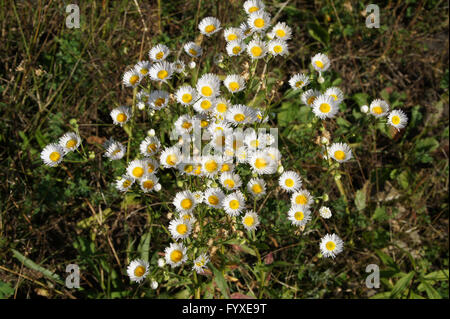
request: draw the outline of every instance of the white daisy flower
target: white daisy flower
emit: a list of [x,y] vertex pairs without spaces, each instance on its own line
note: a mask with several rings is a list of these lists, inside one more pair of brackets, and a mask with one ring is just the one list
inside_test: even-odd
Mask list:
[[226,196],[223,200],[223,201],[222,205],[226,213],[231,216],[236,216],[240,214],[245,207],[245,200],[243,195],[240,191],[236,191],[236,192],[230,194]]
[[219,172],[220,166],[220,162],[221,162],[219,158],[215,156],[207,155],[209,156],[204,156],[202,159],[202,171],[209,177],[213,177]]
[[146,166],[146,174],[156,174],[159,168],[159,163],[156,159],[150,158],[145,158]]
[[233,165],[232,160],[227,160],[226,162],[222,162],[220,166],[220,173],[231,172],[235,171],[234,170],[234,163]]
[[192,175],[197,176],[201,176],[205,173],[202,170],[202,165],[200,164],[194,164],[194,168],[192,172]]
[[187,162],[180,162],[182,163],[178,164],[177,168],[182,175],[189,175],[193,173],[195,167],[193,163]]
[[166,263],[170,265],[173,268],[177,267],[181,265],[186,262],[187,258],[187,250],[185,246],[181,243],[171,243],[170,246],[165,248],[165,257]]
[[325,207],[327,206],[323,206],[319,209],[319,213],[322,218],[327,219],[331,218],[332,217],[332,213],[330,209],[331,208]]
[[164,61],[153,64],[150,70],[150,78],[155,81],[164,82],[165,82],[170,79],[173,73],[173,68],[171,63]]
[[254,59],[259,59],[264,58],[267,52],[266,44],[262,41],[258,39],[254,39],[249,42],[247,46],[247,52],[253,60]]
[[300,177],[296,172],[292,171],[286,171],[280,176],[279,180],[279,184],[284,191],[293,192],[298,191],[302,185]]
[[213,17],[207,17],[203,19],[202,19],[198,26],[201,33],[204,35],[208,36],[208,37],[217,32],[221,29],[220,25],[220,21],[217,18]]
[[293,225],[298,226],[305,226],[311,219],[311,213],[307,206],[300,205],[292,205],[288,213],[288,218],[292,223]]
[[220,188],[209,188],[205,190],[204,195],[204,203],[205,203],[209,206],[215,208],[221,208],[222,204],[222,202],[225,196],[223,192]]
[[152,64],[148,61],[140,61],[135,65],[134,70],[140,75],[141,79],[146,76],[148,75],[151,65]]
[[160,142],[158,138],[154,136],[147,136],[140,144],[140,153],[144,156],[146,157],[154,155],[159,150],[160,146]]
[[111,160],[117,160],[122,159],[126,152],[126,146],[125,146],[111,138],[110,139],[106,141],[103,145],[105,149],[105,154],[103,155]]
[[194,225],[196,221],[196,219],[192,213],[193,212],[183,212],[179,214],[179,218],[184,220],[184,221],[188,222],[192,225]]
[[223,187],[228,190],[234,190],[238,188],[243,184],[239,175],[232,172],[226,172],[221,174],[220,178],[220,182]]
[[230,56],[237,56],[241,54],[242,52],[246,50],[247,46],[244,41],[238,40],[229,41],[226,47],[227,54]]
[[311,61],[311,63],[314,69],[319,72],[323,72],[327,70],[330,66],[330,61],[327,55],[321,53],[317,53],[319,54],[314,55]]
[[165,168],[169,168],[173,167],[174,168],[180,163],[182,159],[181,154],[179,148],[175,146],[176,147],[170,147],[163,150],[160,157],[160,162]]
[[112,110],[110,114],[114,124],[122,126],[124,124],[128,122],[132,115],[132,112],[130,107],[126,106],[121,106]]
[[267,123],[269,118],[269,116],[264,116],[264,113],[262,111],[258,110],[256,113],[256,121],[259,123]]
[[207,114],[213,111],[216,103],[216,100],[213,98],[200,98],[193,106],[194,110],[200,113],[201,114]]
[[282,56],[287,55],[289,54],[288,50],[288,46],[286,42],[284,40],[276,39],[272,39],[274,40],[270,40],[267,45],[268,51],[274,56],[278,56],[278,55]]
[[304,190],[300,190],[295,192],[294,192],[291,197],[291,204],[294,205],[301,205],[306,207],[310,207],[313,203],[313,198],[309,192],[310,191]]
[[309,89],[302,94],[301,99],[304,104],[308,106],[313,107],[314,102],[321,94],[321,92],[317,90],[311,89]]
[[155,90],[150,93],[149,98],[149,105],[152,109],[157,110],[159,110],[163,108],[168,105],[170,96],[168,92],[163,90]]
[[202,76],[197,82],[196,88],[199,95],[200,95],[207,98],[212,98],[217,96],[220,95],[220,82],[221,84],[219,77],[216,75],[211,73],[207,73]]
[[170,51],[168,47],[166,45],[162,44],[159,44],[155,46],[149,51],[149,55],[150,59],[154,62],[160,62],[165,60],[170,53]]
[[216,101],[215,106],[213,111],[215,116],[220,120],[221,120],[225,119],[228,109],[232,106],[231,105],[230,101],[223,98],[218,98]]
[[255,113],[252,109],[245,105],[239,104],[235,105],[233,105],[229,110],[226,117],[227,121],[234,125],[253,123],[255,119]]
[[[300,89],[304,87],[310,83],[309,77],[304,74],[302,74],[298,73],[291,77],[291,78],[289,81],[290,86],[295,90]],[[308,103],[303,102],[306,104]]]
[[224,31],[224,37],[227,43],[228,42],[238,40],[242,40],[244,37],[243,31],[239,28],[231,27],[230,28],[226,28]]
[[286,41],[292,38],[292,29],[284,22],[279,22],[273,27],[272,31],[275,37],[276,37],[282,40]]
[[253,178],[248,182],[247,187],[248,192],[252,194],[253,197],[258,198],[263,196],[266,192],[266,184],[264,180],[260,178]]
[[246,1],[245,1],[243,6],[246,13],[249,14],[253,13],[260,10],[264,10],[265,6],[263,2],[260,0],[248,0]]
[[57,166],[62,161],[65,154],[66,153],[63,147],[56,143],[51,143],[46,146],[42,151],[40,155],[40,156],[43,161],[45,165],[53,167]]
[[203,51],[203,49],[194,42],[189,42],[184,45],[184,49],[186,53],[190,56],[194,58],[196,58],[202,55]]
[[389,105],[386,101],[379,99],[375,99],[370,105],[370,113],[376,117],[378,118],[381,117],[386,116],[389,111]]
[[174,126],[176,130],[179,134],[188,134],[192,131],[194,123],[192,118],[189,115],[185,114],[181,116],[180,116],[174,124]]
[[194,199],[195,197],[196,204],[199,204],[203,202],[203,197],[204,195],[202,191],[196,191],[193,193]]
[[179,218],[171,220],[168,228],[174,240],[184,239],[188,238],[192,231],[192,226],[190,222],[185,220],[181,218]]
[[248,162],[251,166],[254,172],[258,174],[272,174],[276,172],[277,168],[277,163],[271,159],[271,158],[266,152],[260,151],[255,151],[249,158]]
[[388,118],[388,124],[399,130],[403,129],[407,125],[408,119],[407,115],[402,111],[400,110],[392,110],[389,115]]
[[184,190],[186,191],[178,192],[173,200],[173,204],[178,212],[190,212],[195,208],[196,204],[195,197],[194,199],[193,193],[188,190]]
[[133,69],[134,70],[130,70],[124,73],[122,80],[122,82],[125,86],[130,87],[136,87],[140,82],[141,78],[141,74],[137,72]]
[[140,179],[143,177],[147,170],[147,164],[145,160],[132,160],[128,165],[127,170],[127,174],[131,176],[135,179]]
[[350,148],[347,144],[343,143],[333,143],[328,150],[328,155],[340,163],[346,162],[352,158],[352,152]]
[[313,112],[317,117],[321,119],[332,118],[335,116],[339,109],[338,104],[335,102],[333,97],[325,95],[321,95],[315,99],[313,105]]
[[252,35],[253,34],[253,30],[250,28],[246,22],[242,22],[239,27],[242,31],[244,36],[242,37],[246,38]]
[[116,187],[119,191],[124,192],[128,191],[129,188],[134,184],[135,180],[134,178],[128,175],[123,175],[120,179],[116,181]]
[[184,62],[183,61],[179,59],[172,63],[172,67],[174,71],[174,72],[178,73],[182,73],[185,69],[186,66]]
[[175,94],[177,101],[181,104],[185,106],[193,104],[196,101],[197,97],[197,93],[194,88],[193,88],[189,85],[184,85],[180,87],[179,87],[176,92]]
[[153,191],[158,191],[161,189],[161,185],[158,183],[159,179],[153,174],[145,174],[140,180],[140,184],[141,190],[145,193]]
[[149,272],[149,263],[146,261],[139,259],[138,259],[131,261],[131,262],[127,268],[127,273],[130,278],[130,280],[139,283],[145,279]]
[[144,106],[139,108],[141,109],[144,109],[147,104],[148,106],[149,100],[149,94],[146,92],[142,90],[136,94],[136,99],[138,104],[142,104]]
[[65,153],[76,150],[79,146],[81,142],[81,139],[79,135],[73,132],[69,132],[65,134],[59,139],[59,145],[63,148]]
[[258,215],[254,212],[252,211],[248,211],[242,218],[242,223],[246,230],[250,231],[257,230],[255,229],[259,226],[260,222]]
[[227,76],[224,81],[224,84],[227,89],[233,94],[241,91],[245,89],[245,81],[243,77],[237,74],[230,74],[232,75],[227,75]]
[[341,253],[343,250],[343,241],[335,234],[327,234],[321,239],[320,246],[320,250],[324,257],[330,257],[335,258],[337,254]]
[[207,268],[207,266],[206,266],[209,261],[209,258],[207,254],[205,253],[204,253],[200,255],[194,260],[194,264],[193,269],[194,270],[199,274],[203,274]]
[[270,22],[271,18],[270,14],[262,10],[261,10],[250,13],[247,20],[247,23],[251,29],[255,32],[260,32],[264,31],[268,28],[270,27]]
[[344,96],[343,91],[336,87],[330,87],[325,91],[324,95],[331,96],[336,104],[340,104],[344,99]]
[[241,164],[248,163],[248,159],[250,158],[253,151],[251,151],[246,147],[244,146],[239,148],[235,151],[235,155],[237,162]]

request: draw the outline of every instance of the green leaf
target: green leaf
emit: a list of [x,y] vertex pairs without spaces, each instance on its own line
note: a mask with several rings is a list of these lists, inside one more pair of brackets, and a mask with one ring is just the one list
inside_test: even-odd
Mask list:
[[5,299],[9,297],[14,294],[14,289],[11,287],[6,283],[2,281],[0,281],[0,299]]
[[372,299],[388,299],[390,297],[390,293],[389,291],[387,292],[383,292],[376,294],[369,298]]
[[375,210],[374,214],[372,215],[372,219],[375,220],[381,221],[389,219],[388,215],[387,217],[386,209],[383,205],[382,207],[377,207]]
[[366,205],[366,194],[364,189],[361,189],[356,192],[355,200],[355,204],[358,210],[361,211],[365,209]]
[[368,105],[368,101],[369,95],[365,93],[357,93],[353,95],[353,99],[360,107],[364,105]]
[[430,284],[426,282],[422,282],[423,287],[424,287],[427,294],[428,298],[433,299],[442,299],[442,297],[437,290],[433,288]]
[[445,270],[434,271],[434,272],[429,273],[423,277],[424,279],[438,281],[448,281],[449,279],[449,269],[445,269]]
[[397,176],[397,181],[402,188],[406,190],[407,189],[409,188],[409,176],[408,171],[405,170]]
[[141,255],[141,259],[145,261],[149,261],[150,240],[151,236],[151,233],[150,231],[146,233],[141,237],[140,243],[138,247],[138,251],[140,254]]
[[385,265],[398,270],[397,264],[394,261],[390,256],[380,250],[377,250],[376,253],[384,265]]
[[212,268],[214,275],[214,279],[216,283],[224,298],[229,299],[229,296],[227,283],[221,271],[220,271],[212,265],[210,267]]
[[12,253],[13,251],[13,256],[17,259],[27,267],[41,273],[48,278],[53,280],[60,284],[64,285],[63,281],[62,281],[58,275],[47,269],[37,264],[14,249],[11,249]]
[[413,271],[411,271],[396,282],[392,291],[391,292],[390,298],[395,298],[401,295],[408,287],[414,276],[415,272]]

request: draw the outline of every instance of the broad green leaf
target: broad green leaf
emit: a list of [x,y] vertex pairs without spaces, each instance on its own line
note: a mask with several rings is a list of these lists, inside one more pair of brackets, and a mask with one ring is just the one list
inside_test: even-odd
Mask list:
[[412,271],[410,272],[398,280],[394,286],[393,290],[391,292],[390,298],[395,298],[400,297],[403,292],[407,289],[414,276],[414,271]]
[[211,265],[214,275],[214,279],[216,283],[224,298],[229,299],[229,296],[227,283],[221,271],[220,271],[212,265]]
[[429,280],[440,281],[444,281],[449,280],[449,269],[444,269],[446,270],[441,270],[429,273],[423,277],[426,279]]
[[142,236],[141,239],[140,243],[138,247],[138,252],[140,253],[141,257],[141,259],[145,261],[149,261],[150,240],[151,236],[151,232],[149,231]]
[[11,287],[6,283],[2,281],[0,281],[0,299],[5,299],[9,297],[14,294],[14,289]]
[[442,297],[436,289],[432,287],[429,283],[425,282],[423,282],[422,281],[421,286],[422,284],[427,294],[428,298],[433,299],[442,299]]

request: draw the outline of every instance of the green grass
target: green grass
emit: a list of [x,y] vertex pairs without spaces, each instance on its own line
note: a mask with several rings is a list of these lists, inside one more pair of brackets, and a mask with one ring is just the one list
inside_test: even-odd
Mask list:
[[[145,57],[152,46],[161,42],[174,50],[198,36],[197,24],[204,16],[217,16],[225,26],[235,25],[245,18],[240,1],[162,1],[159,8],[156,2],[108,1],[81,4],[81,29],[65,28],[65,8],[60,1],[45,6],[3,0],[0,6],[1,25],[0,108],[1,199],[0,204],[0,297],[7,298],[138,298],[217,298],[243,295],[268,298],[367,298],[373,296],[385,298],[448,298],[448,181],[449,126],[448,121],[448,3],[441,1],[385,1],[380,3],[381,29],[365,28],[364,3],[359,1],[264,1],[278,21],[284,21],[294,29],[289,58],[274,61],[267,78],[274,103],[270,120],[271,126],[278,128],[284,167],[300,173],[308,190],[316,197],[315,211],[324,203],[332,209],[333,217],[327,221],[317,219],[302,232],[296,231],[284,217],[290,205],[288,195],[276,190],[276,181],[269,182],[274,192],[261,208],[262,226],[254,238],[225,225],[221,231],[206,225],[202,231],[210,240],[196,245],[214,251],[210,276],[192,276],[189,266],[174,271],[157,268],[157,259],[171,241],[164,228],[173,209],[170,200],[182,187],[176,184],[172,173],[163,170],[159,176],[164,189],[161,195],[119,194],[113,185],[114,178],[124,172],[126,163],[104,161],[102,142],[111,136],[123,142],[129,141],[125,131],[111,123],[109,112],[115,106],[132,104],[132,91],[122,88],[121,77],[125,69]],[[292,74],[309,68],[310,59],[316,52],[327,52],[332,60],[332,69],[322,87],[338,85],[346,95],[339,117],[322,125],[300,101],[299,95],[289,93],[287,81]],[[42,149],[67,131],[78,129],[84,141],[84,149],[96,155],[85,163],[65,163],[56,169],[43,166],[39,156]],[[408,128],[397,134],[359,112],[360,106],[376,98],[383,98],[393,107],[405,110],[409,118]],[[322,135],[350,143],[357,160],[330,171],[319,155],[320,147],[315,143]],[[175,118],[173,114],[157,113],[151,121],[141,117],[131,143],[132,159],[147,129],[154,128],[167,146],[169,142],[168,130]],[[149,259],[152,275],[160,283],[157,290],[150,289],[148,282],[142,287],[130,283],[125,271],[129,261],[139,257]],[[345,242],[345,251],[334,260],[322,258],[317,254],[320,237],[329,231],[338,233]],[[71,263],[80,265],[82,290],[64,288],[65,266]],[[224,41],[218,35],[219,42],[207,41],[211,47],[202,58],[202,69],[227,74],[209,62],[218,50],[224,53]],[[365,287],[366,267],[370,264],[380,265],[382,286],[376,290]],[[209,221],[218,215],[208,210],[203,217]],[[69,160],[78,161],[81,156],[71,153]]]

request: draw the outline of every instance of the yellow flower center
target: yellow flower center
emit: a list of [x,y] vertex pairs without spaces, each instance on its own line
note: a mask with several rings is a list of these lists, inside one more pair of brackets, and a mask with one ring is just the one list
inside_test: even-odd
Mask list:
[[122,185],[124,188],[127,188],[131,185],[131,181],[129,180],[125,180]]
[[263,190],[261,186],[262,185],[256,184],[254,184],[251,189],[252,189],[253,192],[257,194],[261,193]]
[[294,186],[294,182],[293,179],[289,178],[285,180],[285,186],[289,187],[293,187]]
[[134,275],[137,277],[142,277],[145,273],[145,268],[142,266],[140,265],[136,267],[134,271]]
[[186,209],[190,209],[192,206],[192,201],[190,199],[186,198],[182,200],[180,205],[181,205],[182,208],[188,210]]
[[239,83],[235,82],[231,82],[229,85],[230,90],[233,91],[237,91],[240,87]]
[[187,234],[185,233],[188,231],[188,227],[184,224],[180,224],[176,227],[176,231],[181,235]]
[[322,69],[324,66],[323,62],[318,60],[314,62],[316,63],[315,64],[317,67]]
[[191,173],[193,170],[193,165],[189,164],[184,167],[184,172],[189,173]]
[[304,216],[304,213],[300,211],[299,211],[294,214],[294,218],[298,221],[299,221],[303,220]]
[[150,154],[151,153],[156,151],[156,147],[155,143],[152,143],[147,146],[147,150]]
[[330,241],[326,243],[326,249],[330,251],[333,251],[335,249],[336,245],[334,242]]
[[322,113],[327,113],[331,110],[331,106],[327,103],[322,103],[319,108]]
[[236,34],[230,34],[227,36],[227,40],[230,41],[236,40],[238,38]]
[[135,85],[139,80],[139,76],[137,75],[132,75],[129,80],[130,84]]
[[235,186],[235,182],[231,179],[227,179],[224,181],[224,185],[229,188],[231,189]]
[[238,115],[237,113],[234,117],[234,120],[237,122],[241,122],[245,120],[245,115],[240,113]]
[[281,53],[283,50],[282,46],[278,45],[277,45],[273,47],[274,52],[277,53]]
[[234,210],[238,209],[240,205],[238,200],[233,199],[233,201],[232,199],[229,203],[229,207]]
[[207,172],[211,173],[217,170],[218,166],[219,165],[215,162],[217,161],[212,160],[208,160],[205,164],[205,168]]
[[378,114],[378,115],[383,113],[383,108],[380,106],[376,106],[373,108],[373,112],[376,114]]
[[213,91],[212,90],[209,86],[205,86],[201,88],[201,91],[204,96],[208,96],[208,97],[212,95]]
[[243,223],[247,226],[249,227],[253,226],[254,222],[254,218],[251,216],[246,216],[244,219]]
[[260,28],[264,27],[265,23],[264,19],[260,18],[258,18],[254,20],[254,25],[256,28]]
[[201,165],[198,165],[194,171],[194,174],[199,175],[201,174]]
[[205,27],[205,32],[210,33],[216,30],[216,27],[213,25],[209,25]]
[[165,102],[165,99],[163,98],[158,98],[154,103],[157,107],[161,107]]
[[175,263],[179,262],[179,260],[180,262],[183,256],[182,252],[179,250],[175,250],[171,252],[170,257],[171,261]]
[[295,200],[296,202],[296,204],[303,205],[307,204],[307,200],[308,201],[306,196],[304,195],[298,195]]
[[137,177],[138,178],[142,177],[144,173],[144,169],[141,167],[137,167],[133,168],[132,172],[133,176]]
[[203,100],[200,105],[202,109],[206,110],[210,108],[212,105],[212,103],[208,100]]
[[154,165],[150,163],[148,163],[148,173],[153,173],[154,169]]
[[142,68],[140,71],[140,72],[142,75],[146,75],[148,73],[148,69],[146,68]]
[[392,120],[391,120],[394,125],[398,125],[399,124],[401,120],[399,116],[396,115],[392,117]]
[[66,142],[66,148],[72,149],[70,148],[72,148],[77,144],[76,140],[72,139],[70,139],[70,140]]
[[263,158],[257,158],[255,161],[255,167],[259,169],[265,168],[267,165],[267,163],[265,159]]
[[221,172],[226,172],[230,171],[230,167],[229,164],[223,164],[221,168]]
[[201,122],[200,123],[202,128],[204,128],[208,126],[209,124],[209,122],[205,120],[201,120]]
[[277,30],[276,31],[276,35],[281,38],[285,37],[286,36],[286,32],[284,30],[280,29],[279,29]]
[[338,100],[338,96],[335,94],[330,94],[331,98],[332,96],[334,100],[337,101]]
[[182,123],[182,127],[187,130],[191,128],[192,126],[192,124],[190,122],[186,121]]
[[338,150],[334,152],[334,157],[338,160],[343,160],[347,157],[346,156],[345,152],[341,150]]
[[157,60],[159,60],[163,58],[164,54],[164,52],[160,51],[162,52],[158,52],[155,57],[156,57]]
[[256,148],[259,146],[259,140],[253,140],[250,142],[250,146]]
[[189,48],[189,53],[192,55],[196,56],[198,54],[196,50],[191,48],[190,50]]
[[314,104],[314,102],[316,98],[315,96],[311,96],[307,101],[308,105],[311,105],[313,102]]
[[255,46],[251,48],[251,52],[253,56],[257,57],[261,56],[261,55],[263,51],[261,47]]
[[152,189],[154,186],[154,184],[152,180],[148,180],[144,182],[143,183],[143,187],[146,189]]
[[176,164],[177,160],[177,156],[175,154],[171,154],[167,156],[166,161],[167,164],[172,166]]
[[192,95],[188,93],[184,93],[186,94],[183,94],[182,99],[183,102],[186,103],[190,103],[192,100]]
[[165,70],[161,70],[157,73],[157,77],[162,80],[166,78],[168,76],[168,72]]
[[116,118],[117,122],[123,123],[124,122],[127,120],[127,115],[123,113],[119,113]]
[[299,88],[305,83],[302,81],[297,81],[295,85],[298,89]]
[[219,198],[217,196],[213,195],[212,195],[208,197],[208,202],[212,205],[217,205],[219,202]]
[[61,156],[59,152],[58,152],[55,151],[51,153],[49,157],[51,161],[56,162],[60,159]]
[[235,46],[235,48],[234,46],[232,50],[233,54],[234,54],[236,55],[240,53],[242,49],[241,48],[240,46]]
[[254,7],[250,7],[248,11],[250,12],[248,13],[252,13],[259,10],[259,7],[253,6]]

